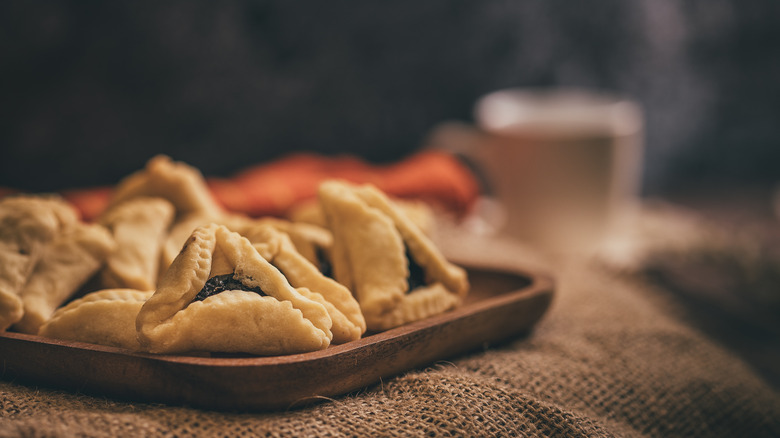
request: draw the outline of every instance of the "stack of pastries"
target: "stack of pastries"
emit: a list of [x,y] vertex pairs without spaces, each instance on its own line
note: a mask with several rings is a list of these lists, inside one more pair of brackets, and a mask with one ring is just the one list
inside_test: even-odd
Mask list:
[[155,353],[198,354],[213,352],[277,355],[314,351],[361,338],[366,333],[389,329],[459,307],[470,286],[465,271],[447,261],[429,239],[430,214],[418,204],[393,200],[374,187],[333,180],[322,182],[317,198],[286,218],[253,218],[225,211],[213,198],[200,171],[163,155],[152,158],[144,168],[119,182],[106,209],[94,223],[84,223],[70,205],[56,196],[16,196],[0,200],[0,329]]

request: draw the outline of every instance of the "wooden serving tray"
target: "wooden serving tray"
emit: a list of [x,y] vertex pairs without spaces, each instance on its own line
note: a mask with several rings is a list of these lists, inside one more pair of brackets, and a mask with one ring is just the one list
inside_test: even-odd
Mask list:
[[383,332],[368,335],[359,340],[315,352],[273,357],[202,357],[142,354],[123,349],[8,332],[0,335],[0,378],[126,400],[156,402],[219,410],[253,411],[291,408],[364,388],[388,377],[496,343],[528,332],[547,310],[553,295],[553,281],[547,274],[527,272],[521,268],[489,266],[469,262],[466,266],[472,287],[466,304],[453,311]]

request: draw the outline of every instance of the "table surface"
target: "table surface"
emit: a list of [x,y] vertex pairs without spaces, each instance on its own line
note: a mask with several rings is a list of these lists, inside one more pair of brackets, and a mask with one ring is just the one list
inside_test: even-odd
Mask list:
[[[670,202],[714,222],[733,233],[745,233],[759,242],[761,256],[774,265],[756,273],[718,270],[718,265],[701,263],[678,267],[674,276],[665,277],[665,289],[684,305],[692,325],[702,330],[750,363],[776,388],[780,388],[780,330],[780,289],[776,289],[780,281],[780,217],[780,185],[727,186],[685,187],[664,198]],[[772,306],[767,307],[761,302],[751,302],[744,299],[745,288],[771,288],[775,298],[771,301]]]

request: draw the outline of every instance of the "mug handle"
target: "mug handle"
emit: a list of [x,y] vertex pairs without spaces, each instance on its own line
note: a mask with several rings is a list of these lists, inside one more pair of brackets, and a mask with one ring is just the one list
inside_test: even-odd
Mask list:
[[471,171],[478,183],[480,195],[469,214],[462,225],[471,232],[478,235],[494,235],[500,232],[506,227],[507,215],[506,209],[498,200],[485,162],[480,153],[486,135],[480,130],[472,125],[461,122],[445,122],[433,128],[425,143],[427,148],[443,151],[451,154],[457,158]]
[[480,145],[484,138],[484,133],[472,125],[462,122],[452,122],[440,123],[433,128],[425,143],[427,148],[444,151],[453,155],[461,161],[474,175],[479,185],[480,195],[491,199],[495,197],[495,191],[482,157],[480,155]]

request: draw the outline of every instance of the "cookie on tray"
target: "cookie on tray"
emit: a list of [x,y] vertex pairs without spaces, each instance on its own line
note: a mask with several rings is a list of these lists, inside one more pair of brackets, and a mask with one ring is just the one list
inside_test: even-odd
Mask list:
[[223,210],[213,197],[201,172],[197,169],[184,163],[172,161],[170,157],[163,155],[158,155],[149,160],[144,168],[126,177],[120,181],[113,193],[109,203],[109,209],[130,199],[140,197],[157,197],[165,199],[172,203],[176,211],[176,218],[193,214],[206,215],[219,215]]
[[2,199],[0,203],[0,331],[4,331],[22,318],[24,312],[22,300],[19,295],[46,247],[61,231],[79,222],[78,213],[61,198],[54,196],[15,196]]
[[155,292],[143,306],[137,317],[136,324],[141,345],[144,350],[157,353],[208,352],[238,352],[262,355],[276,355],[298,353],[323,349],[329,346],[332,338],[332,321],[325,307],[320,303],[308,298],[292,287],[282,273],[261,256],[249,240],[222,225],[213,224],[196,228],[161,279]]
[[117,243],[117,250],[109,256],[106,265],[101,271],[101,283],[104,288],[125,288],[141,290],[154,290],[157,283],[161,252],[167,237],[169,228],[174,218],[175,210],[171,202],[163,198],[149,197],[136,197],[116,205],[102,214],[98,221],[110,230]]
[[334,278],[354,293],[363,312],[369,330],[383,330],[447,311],[460,305],[469,288],[466,272],[461,268],[449,263],[423,232],[383,193],[371,185],[356,185],[340,181],[326,181],[320,185],[319,198],[333,237],[332,258]]
[[23,303],[24,313],[23,318],[12,326],[17,331],[36,335],[41,325],[51,317],[55,310],[73,296],[101,267],[116,248],[115,241],[107,229],[98,224],[75,223],[58,234],[44,250],[34,269],[19,294]]
[[137,351],[141,349],[137,337],[135,321],[140,310],[145,301],[152,295],[154,291],[142,291],[130,289],[106,289],[90,293],[81,298],[77,299],[58,309],[46,323],[40,328],[39,335],[54,338],[124,348]]

